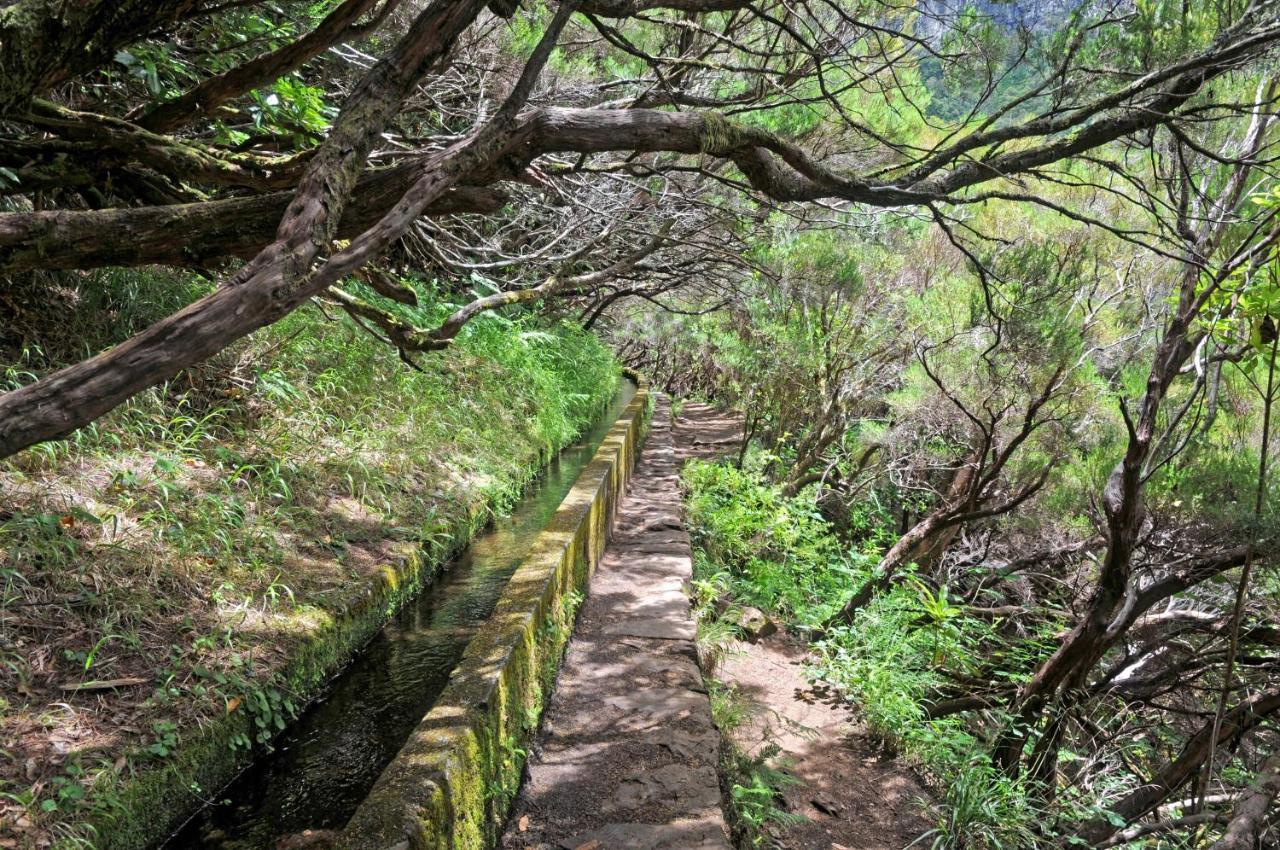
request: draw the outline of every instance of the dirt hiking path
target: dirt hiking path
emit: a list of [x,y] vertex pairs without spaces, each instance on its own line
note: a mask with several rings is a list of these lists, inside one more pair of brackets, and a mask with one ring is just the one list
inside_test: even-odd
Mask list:
[[810,683],[802,673],[808,650],[786,635],[774,634],[755,644],[732,645],[716,672],[716,677],[751,703],[750,719],[731,733],[740,751],[754,756],[771,743],[781,747],[782,755],[774,760],[800,781],[782,791],[784,809],[807,820],[778,827],[771,832],[779,848],[790,850],[902,850],[930,828],[921,815],[919,801],[927,796],[925,788],[912,771],[870,741],[847,705],[838,696]]
[[[809,653],[802,643],[779,632],[756,643],[732,643],[714,675],[747,702],[748,720],[731,733],[738,750],[753,757],[772,744],[781,748],[781,755],[771,763],[785,767],[800,783],[783,790],[783,808],[806,819],[802,822],[777,826],[770,831],[776,848],[787,850],[902,850],[930,827],[921,816],[919,801],[927,795],[923,785],[912,771],[873,744],[844,701],[809,682],[803,671]],[[705,405],[686,403],[675,425],[676,451],[682,458],[736,455],[740,437],[740,422]]]

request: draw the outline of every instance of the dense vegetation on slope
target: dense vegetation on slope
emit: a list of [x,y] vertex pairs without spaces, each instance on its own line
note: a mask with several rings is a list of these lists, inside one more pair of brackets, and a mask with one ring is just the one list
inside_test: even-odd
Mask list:
[[[724,399],[742,408],[749,437],[735,463],[692,465],[685,474],[705,596],[763,608],[814,639],[820,660],[813,674],[848,694],[877,733],[916,761],[939,788],[938,847],[1032,846],[1054,841],[1131,846],[1208,847],[1274,748],[1276,605],[1277,484],[1267,472],[1275,382],[1277,267],[1274,253],[1224,284],[1222,297],[1179,330],[1179,265],[1054,219],[1025,216],[1014,238],[988,249],[981,279],[932,232],[906,219],[855,240],[785,229],[761,254],[777,276],[757,282],[731,310],[695,317],[633,317],[623,351],[679,391]],[[1149,405],[1161,369],[1169,375],[1133,496],[1116,475],[1143,446],[1138,399]],[[1074,676],[1053,687],[1065,647],[1082,647]],[[1084,625],[1101,610],[1105,629],[1093,635]],[[1132,528],[1116,520],[1134,499]],[[1197,268],[1188,286],[1203,293],[1205,279]],[[1168,339],[1187,337],[1172,355]]]
[[[246,756],[280,729],[331,669],[296,670],[300,651],[339,660],[348,649],[330,634],[335,617],[363,596],[379,572],[417,555],[429,571],[491,517],[509,506],[545,460],[594,420],[617,387],[618,371],[604,346],[572,325],[494,314],[473,324],[450,352],[417,372],[351,323],[308,310],[124,406],[66,443],[52,444],[0,466],[5,503],[0,520],[0,660],[0,733],[5,741],[0,780],[7,834],[29,847],[50,836],[93,838],[73,825],[86,817],[115,817],[114,831],[141,813],[122,809],[132,781],[185,755],[207,725],[241,706],[254,714],[256,737],[219,743]],[[55,310],[23,315],[25,343],[7,380],[23,381],[22,369],[47,369],[88,346],[120,337],[206,283],[159,273],[126,272],[97,275],[59,296]],[[405,280],[419,291],[421,313],[443,315],[451,305],[427,284]],[[217,791],[198,788],[190,803]]]

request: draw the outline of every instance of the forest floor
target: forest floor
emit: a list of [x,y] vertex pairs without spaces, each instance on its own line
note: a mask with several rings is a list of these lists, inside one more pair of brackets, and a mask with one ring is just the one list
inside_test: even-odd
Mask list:
[[801,817],[793,822],[771,823],[767,830],[782,850],[901,850],[922,835],[930,826],[921,813],[920,802],[928,796],[923,784],[911,770],[867,735],[846,700],[806,677],[807,647],[779,632],[753,643],[733,642],[714,673],[718,681],[749,707],[744,722],[730,732],[735,746],[749,758],[757,757],[773,745],[781,750],[773,762],[799,781],[780,789],[782,810]]
[[[791,783],[778,787],[778,806],[788,816],[771,819],[762,827],[772,846],[784,850],[902,850],[930,828],[921,810],[928,791],[910,768],[879,745],[858,721],[855,710],[845,700],[804,674],[809,652],[803,642],[781,631],[752,642],[737,639],[717,648],[713,684],[735,707],[730,711],[739,718],[726,732],[732,746],[747,760],[765,760],[791,777]],[[731,455],[739,446],[740,422],[702,403],[685,403],[676,422],[675,439],[680,460]]]

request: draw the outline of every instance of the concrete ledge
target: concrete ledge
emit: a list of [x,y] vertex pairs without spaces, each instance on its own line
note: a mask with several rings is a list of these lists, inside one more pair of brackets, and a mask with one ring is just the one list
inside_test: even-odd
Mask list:
[[[250,739],[258,732],[249,711],[239,708],[194,730],[182,730],[178,748],[170,758],[140,771],[119,788],[113,807],[81,819],[97,836],[91,845],[98,850],[133,850],[156,845],[182,826],[189,816],[204,804],[203,797],[215,794],[262,753],[257,746],[247,749],[232,744],[238,735]],[[347,599],[297,645],[275,679],[262,679],[263,683],[283,682],[291,691],[310,699],[323,692],[326,681],[367,644],[404,603],[435,578],[442,566],[473,538],[488,518],[488,501],[478,498],[469,502],[449,532],[453,543],[440,559],[425,558],[417,545],[406,542],[394,544],[384,564],[351,597]],[[70,838],[54,842],[53,850],[81,850],[83,843]]]
[[502,592],[493,615],[471,641],[441,696],[382,775],[341,834],[337,847],[361,850],[484,850],[497,840],[520,781],[526,746],[536,729],[588,578],[603,554],[618,502],[631,476],[647,427],[651,403],[645,382],[641,381],[636,393]]

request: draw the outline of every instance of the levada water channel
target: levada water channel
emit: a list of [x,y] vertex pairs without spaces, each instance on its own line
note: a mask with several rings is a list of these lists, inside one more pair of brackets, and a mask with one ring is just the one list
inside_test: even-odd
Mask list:
[[421,719],[434,704],[477,627],[488,618],[509,579],[637,389],[627,380],[593,429],[560,453],[507,517],[497,518],[437,579],[403,609],[330,684],[327,692],[274,741],[274,749],[250,766],[162,846],[163,850],[273,850],[281,838],[309,830],[329,830],[343,826]]

